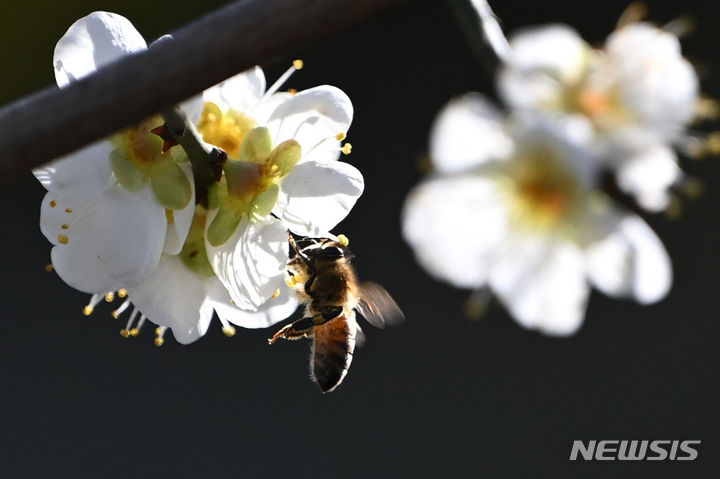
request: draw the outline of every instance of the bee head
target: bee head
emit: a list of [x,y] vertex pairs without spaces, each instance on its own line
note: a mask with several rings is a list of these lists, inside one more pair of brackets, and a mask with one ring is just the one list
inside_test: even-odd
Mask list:
[[313,263],[318,260],[337,260],[343,258],[347,260],[352,259],[353,255],[347,246],[347,241],[337,240],[329,238],[318,237],[318,238],[302,236],[289,232],[290,255],[289,256],[291,260],[297,257],[299,257],[309,263]]

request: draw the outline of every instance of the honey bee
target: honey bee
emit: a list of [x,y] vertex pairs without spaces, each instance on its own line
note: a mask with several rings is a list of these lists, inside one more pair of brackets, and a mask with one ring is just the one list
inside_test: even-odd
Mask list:
[[332,391],[343,381],[351,363],[356,342],[362,342],[362,332],[356,320],[356,311],[375,327],[383,328],[387,325],[394,325],[404,320],[404,315],[396,303],[382,286],[372,282],[358,282],[351,261],[353,255],[348,248],[348,239],[341,234],[338,239],[305,237],[289,233],[290,257],[287,268],[287,284],[294,290],[305,307],[304,317],[280,329],[268,342],[272,344],[280,338],[292,340],[308,337],[312,339],[310,366],[311,376],[324,393]]

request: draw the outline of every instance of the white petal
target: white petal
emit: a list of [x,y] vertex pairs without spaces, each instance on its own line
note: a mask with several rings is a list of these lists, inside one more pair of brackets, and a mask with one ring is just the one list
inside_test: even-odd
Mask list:
[[157,266],[164,246],[167,224],[164,208],[156,202],[149,184],[137,192],[129,192],[119,185],[103,193],[98,199],[94,214],[95,229],[93,238],[98,253],[110,276],[125,284],[135,283],[147,277]]
[[669,202],[669,190],[680,178],[682,173],[678,165],[676,155],[672,149],[664,145],[653,145],[621,163],[617,172],[618,185],[620,189],[635,196],[640,206],[651,211],[660,211],[665,209]]
[[247,112],[259,102],[265,92],[266,86],[265,77],[261,68],[257,66],[224,81],[205,91],[203,94],[204,101],[216,103],[223,111],[230,109],[242,112]]
[[364,181],[361,173],[353,166],[343,162],[320,163],[312,161],[299,164],[281,182],[281,197],[274,212],[296,233],[308,236],[316,236],[335,227],[349,212],[364,190]]
[[637,23],[618,30],[609,37],[607,44],[610,67],[618,78],[618,89],[624,103],[642,123],[649,123],[662,136],[657,140],[673,139],[677,137],[682,127],[693,118],[699,93],[699,81],[691,64],[681,56],[679,39],[673,35],[661,29],[645,23]]
[[[219,247],[214,247],[206,242],[207,253],[213,268],[218,278],[227,289],[232,299],[239,308],[254,311],[269,299],[277,289],[284,288],[284,273],[288,258],[287,230],[281,222],[274,219],[262,222],[251,223],[245,218],[231,238]],[[212,217],[208,217],[208,224],[212,223]]]
[[112,173],[109,157],[113,147],[109,141],[102,140],[33,170],[33,174],[48,191],[68,197],[85,198],[97,195],[109,187]]
[[95,205],[96,198],[81,199],[63,196],[48,192],[45,196],[41,204],[40,219],[40,227],[42,232],[49,241],[55,245],[61,244],[59,236],[68,236],[73,225],[83,217],[93,213]]
[[600,291],[612,296],[629,296],[642,303],[651,303],[662,299],[668,292],[672,282],[672,274],[670,258],[659,239],[644,221],[636,216],[614,214],[596,222],[599,226],[602,222],[608,230],[607,234],[588,245],[586,250],[587,272],[591,281]]
[[560,242],[553,238],[538,238],[524,237],[508,243],[506,252],[501,260],[494,266],[490,279],[491,287],[519,323],[528,329],[535,329],[550,335],[570,335],[577,331],[583,320],[589,293],[589,287],[585,278],[584,259],[581,251],[573,244]]
[[498,79],[498,88],[503,99],[512,106],[520,108],[546,108],[561,100],[564,89],[569,87],[583,75],[591,52],[590,48],[574,30],[564,25],[551,25],[523,30],[511,38],[510,43],[513,50],[512,62],[504,66]]
[[187,177],[189,182],[192,186],[192,195],[186,207],[181,210],[173,210],[173,222],[168,222],[164,247],[163,252],[169,255],[174,255],[179,254],[183,246],[194,217],[195,207],[195,195],[192,172],[192,167],[188,161],[179,165]]
[[503,127],[501,115],[482,95],[471,93],[455,99],[448,103],[440,112],[432,128],[430,139],[430,155],[436,169],[442,173],[453,173],[471,169],[493,159],[503,159],[511,153],[513,145]]
[[65,233],[68,242],[64,244],[54,241],[55,246],[52,250],[51,258],[54,269],[62,280],[79,291],[92,294],[99,293],[103,294],[109,291],[114,291],[122,287],[121,283],[110,277],[104,264],[100,259],[95,247],[94,236],[95,229],[93,208],[87,208],[68,215],[73,217],[70,228]]
[[443,178],[427,181],[413,190],[406,201],[403,212],[403,237],[412,246],[418,261],[429,273],[456,286],[473,288],[481,286],[486,282],[489,269],[506,236],[508,219],[505,201],[500,195],[491,181],[479,177],[468,176],[453,178]]
[[298,302],[289,288],[283,287],[279,288],[280,294],[278,297],[269,299],[254,312],[242,310],[233,305],[227,292],[220,282],[216,281],[211,291],[209,289],[209,296],[218,315],[222,319],[241,327],[248,328],[265,328],[273,325],[285,319],[293,314],[297,308]]
[[135,306],[154,323],[171,329],[176,340],[183,344],[188,344],[198,339],[206,333],[213,314],[213,308],[211,302],[205,299],[205,289],[208,279],[196,275],[186,268],[179,257],[163,255],[162,259],[151,275],[137,285],[128,287],[128,296]]
[[106,12],[95,12],[76,21],[59,41],[56,46],[54,54],[54,64],[56,80],[59,86],[64,86],[93,72],[99,68],[125,55],[146,49],[146,43],[142,37],[127,19],[117,14]]
[[273,111],[268,120],[267,125],[276,144],[289,139],[295,139],[300,143],[303,149],[303,161],[316,160],[327,157],[329,151],[334,152],[334,160],[339,154],[339,144],[335,137],[340,133],[347,133],[353,118],[353,106],[346,94],[336,87],[324,85],[302,91],[283,102]]
[[267,125],[270,117],[279,106],[293,97],[290,93],[284,92],[278,92],[268,96],[265,96],[249,110],[244,112],[249,116],[256,121],[257,125]]
[[513,35],[510,41],[513,52],[511,67],[526,71],[543,71],[555,78],[567,81],[572,81],[582,74],[587,58],[589,47],[575,30],[566,25],[557,24],[527,28]]

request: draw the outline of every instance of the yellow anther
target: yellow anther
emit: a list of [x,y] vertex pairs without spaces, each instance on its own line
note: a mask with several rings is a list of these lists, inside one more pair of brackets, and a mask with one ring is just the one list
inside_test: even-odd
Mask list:
[[293,288],[297,283],[297,282],[294,276],[289,276],[285,278],[285,282],[286,284],[289,288]]
[[114,301],[115,297],[114,293],[112,292],[108,292],[105,296],[105,300],[106,302],[110,302]]
[[695,199],[702,195],[704,188],[703,182],[696,178],[691,177],[687,177],[681,184],[682,191],[687,197]]
[[628,5],[621,15],[617,22],[616,29],[619,29],[632,24],[642,21],[646,17],[648,8],[644,2],[640,1],[634,1]]
[[280,289],[277,289],[273,294],[271,298],[277,298],[280,294]]
[[342,141],[346,139],[346,134],[345,132],[341,132],[336,135],[336,139],[339,141]]
[[705,145],[705,149],[708,154],[716,155],[720,153],[720,131],[716,131],[709,134],[706,140]]
[[233,326],[229,325],[228,326],[224,326],[222,329],[222,332],[226,335],[224,336],[230,337],[234,336],[236,334],[236,330]]
[[339,234],[338,237],[338,241],[342,246],[346,247],[349,245],[349,241],[348,237],[343,234]]
[[174,224],[175,220],[174,218],[174,214],[173,210],[165,208],[165,213],[167,222],[169,225]]
[[120,314],[118,311],[119,310],[113,310],[111,313],[112,316],[116,319],[118,319]]
[[51,200],[53,201],[50,201],[49,206],[53,208],[57,206],[57,202],[55,200]]
[[351,143],[345,143],[341,149],[342,153],[346,155],[348,155],[350,154],[352,150],[352,146]]
[[44,269],[45,269],[46,272],[51,272],[53,271],[53,267],[50,263],[46,265]]
[[58,235],[57,238],[58,242],[62,244],[67,244],[68,242],[69,241],[67,236],[65,235]]
[[66,224],[64,224],[60,227],[64,230],[70,229],[69,228],[70,226]]
[[126,329],[122,329],[121,331],[120,329],[120,335],[125,338],[128,338],[130,336],[130,332]]
[[125,289],[119,289],[117,292],[117,296],[120,298],[125,298],[127,295],[127,290]]
[[293,96],[297,94],[297,89],[291,88],[287,90],[288,93]]
[[293,61],[293,67],[297,70],[299,70],[303,68],[304,67],[304,63],[303,60],[299,59],[297,59]]
[[86,306],[85,306],[83,310],[83,314],[86,316],[90,316],[93,312],[94,310],[93,306],[88,305]]
[[164,332],[164,329],[166,329],[162,327],[158,327],[155,329],[155,333],[157,336],[161,336]]
[[64,211],[69,214],[72,213],[72,209],[68,208],[67,207]]
[[164,343],[164,338],[160,336],[157,336],[154,340],[154,342],[157,347],[161,347]]
[[675,220],[679,219],[682,215],[683,211],[683,204],[680,199],[677,195],[672,194],[668,205],[664,213],[667,218],[671,220]]
[[129,332],[131,336],[135,337],[139,335],[140,331],[139,328],[135,327],[137,328],[132,328]]
[[711,120],[716,119],[720,117],[720,103],[717,99],[705,97],[698,100],[696,104],[695,111],[696,118],[700,120]]

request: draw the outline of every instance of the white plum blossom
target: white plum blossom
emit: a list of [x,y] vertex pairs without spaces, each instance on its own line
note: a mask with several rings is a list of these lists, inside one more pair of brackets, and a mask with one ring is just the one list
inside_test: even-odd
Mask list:
[[[349,154],[350,144],[340,147],[352,120],[353,106],[345,94],[333,86],[320,86],[295,94],[277,91],[292,72],[302,67],[300,60],[266,92],[264,75],[259,66],[232,78],[181,105],[205,142],[226,152],[228,156],[220,182],[196,195],[190,162],[182,147],[165,145],[158,129],[165,122],[157,116],[34,171],[48,192],[41,209],[41,230],[54,245],[51,264],[66,283],[93,296],[84,312],[88,315],[103,297],[112,301],[115,293],[126,300],[112,313],[117,318],[133,305],[123,336],[136,336],[146,319],[158,324],[156,344],[161,346],[167,328],[181,344],[191,343],[204,335],[215,312],[228,336],[235,334],[232,324],[248,328],[267,327],[287,317],[297,308],[297,302],[283,282],[288,255],[288,229],[303,235],[324,235],[346,216],[363,190],[363,177],[357,169],[337,160],[341,151]],[[54,62],[58,83],[61,87],[92,72],[115,59],[147,48],[144,40],[127,19],[112,13],[96,12],[77,21],[57,44]]]
[[[344,139],[353,117],[352,103],[342,91],[332,86],[319,86],[294,94],[277,92],[277,83],[266,92],[263,71],[257,68],[233,78],[205,92],[205,108],[198,127],[205,141],[220,147],[229,154],[223,179],[212,192],[206,239],[207,253],[216,275],[228,290],[233,301],[243,309],[254,310],[265,302],[278,289],[284,288],[284,274],[288,257],[287,231],[310,236],[323,236],[348,214],[364,189],[362,174],[351,165],[337,160],[341,152],[340,142]],[[348,144],[341,150],[348,152]]]
[[608,167],[617,170],[619,188],[636,197],[639,205],[653,212],[667,208],[669,201],[669,189],[683,177],[673,146],[686,144],[689,136],[685,129],[694,118],[699,98],[698,78],[691,64],[682,56],[679,39],[672,33],[645,22],[625,24],[610,35],[603,48],[592,48],[570,27],[558,24],[525,29],[510,38],[511,55],[506,58],[498,78],[498,86],[502,97],[511,108],[553,115],[569,115],[589,123],[592,128],[586,147]]
[[479,94],[469,94],[452,101],[440,112],[431,134],[429,149],[436,173],[413,190],[406,201],[403,214],[403,233],[420,263],[430,274],[457,287],[476,289],[490,288],[522,326],[553,335],[570,335],[582,324],[591,285],[608,295],[630,297],[642,303],[652,303],[665,296],[672,282],[671,266],[667,253],[658,238],[641,218],[622,209],[596,190],[597,165],[583,149],[588,123],[570,118],[557,119],[521,114],[505,118]]
[[[101,296],[146,278],[157,267],[162,254],[179,254],[192,220],[194,208],[194,193],[190,164],[181,150],[162,153],[163,140],[149,131],[163,123],[157,116],[34,170],[34,174],[48,191],[41,207],[41,230],[54,245],[51,256],[55,270],[64,281],[79,290]],[[146,49],[145,41],[128,20],[116,14],[105,12],[95,12],[75,22],[57,44],[54,55],[54,64],[57,83],[61,88],[89,74],[120,57]],[[91,311],[94,298],[86,311]]]

